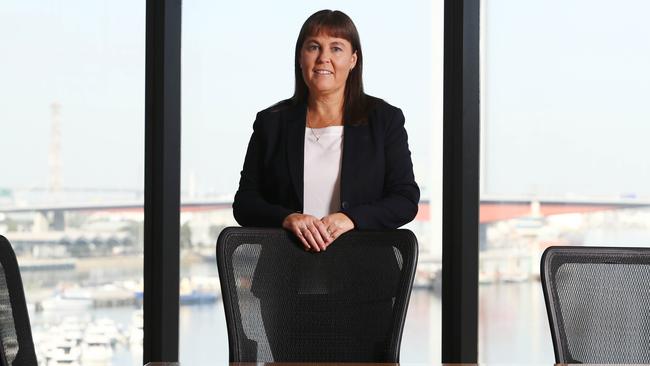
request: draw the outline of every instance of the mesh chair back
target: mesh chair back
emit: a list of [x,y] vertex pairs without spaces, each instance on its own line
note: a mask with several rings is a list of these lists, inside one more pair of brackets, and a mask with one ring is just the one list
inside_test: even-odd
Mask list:
[[3,350],[1,351],[0,352],[0,366],[8,366],[9,364],[6,358],[4,350],[4,346],[2,342],[2,337],[0,337],[0,350]]
[[5,237],[0,236],[0,354],[0,359],[8,365],[15,366],[32,366],[37,364],[32,337],[28,313],[19,269],[15,254],[10,244]]
[[541,262],[542,283],[557,363],[617,363],[621,364],[650,363],[650,248],[562,247],[550,247],[544,252]]
[[417,261],[417,240],[409,230],[349,232],[337,239],[326,251],[318,253],[306,252],[292,234],[280,229],[227,228],[220,234],[217,245],[217,261],[228,330],[230,362],[398,362],[401,337]]

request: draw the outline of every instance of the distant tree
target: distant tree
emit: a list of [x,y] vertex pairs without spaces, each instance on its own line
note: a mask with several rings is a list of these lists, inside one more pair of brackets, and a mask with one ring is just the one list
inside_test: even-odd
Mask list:
[[17,222],[16,222],[10,218],[7,218],[5,221],[6,227],[7,225],[7,232],[13,232],[18,230],[18,226]]
[[210,237],[213,241],[214,242],[216,241],[218,237],[221,232],[225,227],[224,225],[211,225],[209,228],[209,233]]
[[143,250],[143,223],[135,221],[130,221],[121,231],[127,232],[138,250]]
[[191,228],[188,221],[181,226],[180,231],[180,247],[183,248],[190,248],[192,245],[192,233]]

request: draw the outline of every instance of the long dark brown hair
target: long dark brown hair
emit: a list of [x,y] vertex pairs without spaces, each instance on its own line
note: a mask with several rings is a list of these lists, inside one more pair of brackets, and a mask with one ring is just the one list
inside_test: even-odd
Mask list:
[[357,54],[356,66],[351,70],[346,81],[344,96],[343,113],[343,120],[344,124],[358,125],[367,123],[367,117],[372,98],[364,93],[362,80],[363,58],[359,34],[352,20],[343,12],[336,10],[322,10],[313,14],[306,20],[301,29],[295,47],[295,89],[291,101],[295,104],[307,102],[309,90],[303,78],[300,62],[301,52],[305,38],[323,33],[329,36],[345,39],[351,44],[353,53]]

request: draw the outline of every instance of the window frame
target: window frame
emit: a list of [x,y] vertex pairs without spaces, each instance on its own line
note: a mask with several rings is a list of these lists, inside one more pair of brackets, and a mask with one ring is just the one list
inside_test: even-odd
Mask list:
[[[443,100],[443,198],[442,363],[476,363],[478,354],[478,244],[480,120],[479,97],[479,60],[480,0],[444,0],[444,73]],[[179,293],[180,259],[179,242],[180,220],[181,42],[181,0],[147,0],[146,11],[145,171],[144,260],[144,325],[143,362],[160,361],[177,362],[179,351]]]
[[442,312],[442,363],[476,363],[478,356],[478,273],[479,239],[479,171],[480,133],[480,0],[444,0],[444,75],[443,98],[443,189]]
[[143,364],[155,361],[178,361],[179,343],[180,248],[179,244],[180,222],[181,90],[181,0],[147,0],[146,7],[145,135],[144,240],[144,278],[143,309],[144,321]]

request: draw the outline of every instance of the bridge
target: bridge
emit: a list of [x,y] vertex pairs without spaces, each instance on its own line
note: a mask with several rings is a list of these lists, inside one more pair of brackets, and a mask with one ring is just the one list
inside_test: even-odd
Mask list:
[[[493,197],[487,196],[481,198],[480,207],[479,223],[483,224],[526,216],[545,216],[569,213],[583,213],[616,209],[650,207],[650,200],[645,200],[633,198],[589,199],[558,197],[520,197],[516,196],[502,197]],[[139,200],[134,201],[69,204],[52,204],[0,207],[0,214],[39,212],[49,219],[53,229],[60,230],[64,227],[63,212],[143,212],[143,202]],[[182,201],[180,206],[181,212],[194,212],[232,209],[232,199],[192,199]],[[416,221],[430,221],[430,200],[422,200],[419,205],[419,210]]]

